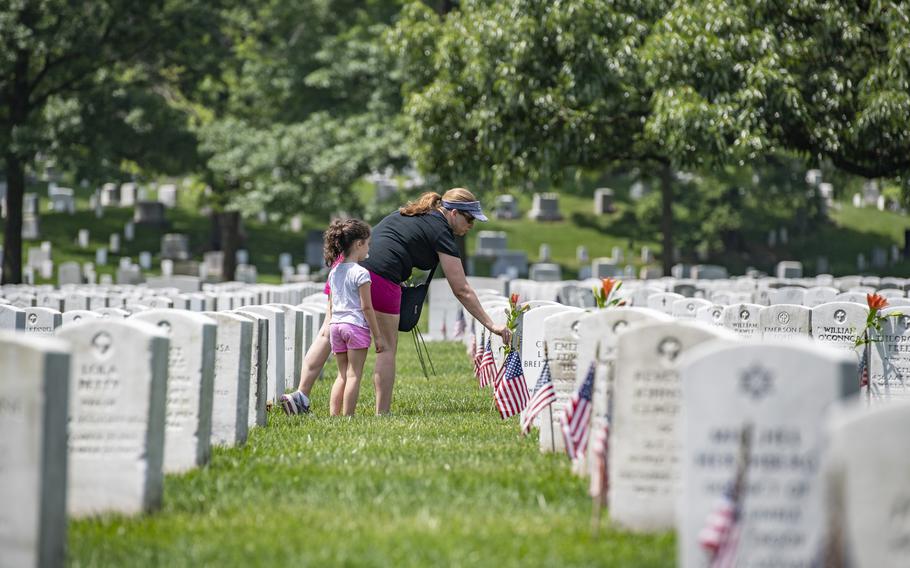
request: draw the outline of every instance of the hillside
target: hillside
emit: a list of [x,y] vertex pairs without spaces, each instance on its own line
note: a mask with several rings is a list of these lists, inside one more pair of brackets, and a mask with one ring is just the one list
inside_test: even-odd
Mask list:
[[[473,252],[478,230],[505,231],[509,248],[526,251],[530,262],[537,262],[541,243],[550,245],[552,260],[563,267],[564,278],[575,277],[579,268],[575,250],[580,245],[587,246],[590,258],[610,255],[613,247],[621,247],[627,263],[640,267],[639,257],[642,246],[648,246],[655,255],[660,253],[659,235],[643,238],[633,236],[640,232],[623,213],[630,204],[617,200],[617,213],[600,216],[593,215],[591,197],[567,193],[561,195],[560,204],[565,220],[558,222],[535,222],[524,218],[516,220],[494,220],[476,225],[468,240],[469,251]],[[855,272],[857,254],[863,253],[869,261],[873,246],[889,250],[892,245],[903,246],[904,231],[910,228],[910,218],[899,213],[877,211],[873,208],[858,209],[841,202],[838,210],[832,211],[831,222],[813,234],[792,237],[786,245],[768,249],[761,234],[746,235],[749,243],[767,262],[755,266],[770,273],[776,260],[794,259],[803,261],[808,273],[814,273],[816,257],[827,256],[832,274],[839,275]],[[94,262],[94,249],[108,245],[109,234],[123,231],[124,224],[132,218],[132,208],[107,208],[100,220],[88,208],[88,190],[77,190],[77,212],[73,215],[46,212],[46,192],[35,188],[42,197],[41,238],[52,242],[55,265],[67,261]],[[95,268],[98,273],[115,274],[119,256],[129,256],[136,262],[140,250],[153,252],[153,274],[159,265],[160,238],[169,231],[189,234],[191,251],[197,259],[209,248],[211,222],[199,212],[198,189],[181,192],[179,207],[167,211],[169,228],[136,227],[136,238],[131,242],[123,241],[121,255],[109,255],[108,266]],[[304,217],[301,232],[292,232],[276,223],[261,223],[253,218],[244,222],[250,259],[264,282],[280,282],[278,255],[290,251],[295,264],[303,261],[307,230],[324,228],[326,220]],[[713,259],[708,262],[724,262],[734,275],[743,271],[745,263],[732,254],[721,260]],[[910,265],[904,261],[874,272],[885,275],[907,274]],[[80,250],[75,238],[80,228],[89,228],[91,237],[90,248]],[[522,214],[531,208],[531,195],[521,195],[518,200]],[[365,188],[359,193],[364,201],[372,199],[372,191]],[[39,245],[40,241],[26,242],[23,259],[27,261],[27,248]],[[491,213],[494,204],[490,198],[486,206]]]

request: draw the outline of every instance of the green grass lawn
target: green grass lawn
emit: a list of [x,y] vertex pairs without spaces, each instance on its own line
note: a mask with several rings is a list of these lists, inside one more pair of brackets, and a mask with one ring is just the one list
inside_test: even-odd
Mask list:
[[[70,523],[68,560],[71,566],[404,566],[672,566],[675,562],[675,538],[670,534],[643,536],[620,533],[606,526],[594,537],[590,529],[591,504],[586,495],[586,482],[571,476],[565,456],[540,455],[534,441],[520,438],[516,418],[503,423],[491,406],[490,392],[478,390],[460,343],[434,343],[430,348],[439,376],[427,381],[421,373],[412,345],[402,341],[399,357],[399,377],[391,417],[372,417],[373,388],[365,383],[356,418],[342,419],[327,417],[329,380],[320,381],[314,390],[315,415],[291,418],[273,412],[268,427],[255,429],[245,447],[215,450],[210,465],[189,474],[166,477],[163,510],[134,520],[111,517]],[[330,363],[325,375],[333,376],[335,363]]]

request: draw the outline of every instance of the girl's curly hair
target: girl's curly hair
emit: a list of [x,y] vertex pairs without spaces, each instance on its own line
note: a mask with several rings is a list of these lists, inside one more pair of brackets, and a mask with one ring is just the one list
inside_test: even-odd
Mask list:
[[324,233],[324,259],[327,266],[331,266],[339,256],[346,256],[354,242],[358,240],[369,238],[371,231],[370,225],[360,219],[336,219],[330,223],[329,227]]

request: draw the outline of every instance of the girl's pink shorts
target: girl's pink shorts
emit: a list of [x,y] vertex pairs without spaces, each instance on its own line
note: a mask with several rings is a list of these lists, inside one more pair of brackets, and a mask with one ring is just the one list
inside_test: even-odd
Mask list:
[[368,349],[371,344],[371,335],[369,329],[363,327],[355,324],[347,323],[335,323],[330,325],[330,341],[333,353],[343,353],[353,349]]

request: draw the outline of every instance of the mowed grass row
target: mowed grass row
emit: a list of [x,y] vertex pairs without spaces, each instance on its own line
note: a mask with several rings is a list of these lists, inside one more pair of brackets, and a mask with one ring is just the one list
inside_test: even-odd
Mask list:
[[[328,396],[336,365],[330,361],[325,378],[314,387],[314,415],[287,418],[280,411],[271,413],[268,427],[255,429],[244,448],[216,449],[209,465],[186,475],[166,477],[164,507],[156,513],[132,519],[110,517],[72,522],[69,529],[69,560],[71,566],[299,566],[303,565],[398,566],[594,566],[673,566],[676,544],[673,535],[639,536],[614,531],[606,523],[597,538],[591,534],[591,504],[586,495],[586,482],[571,475],[565,456],[541,455],[533,440],[520,438],[515,418],[503,423],[491,406],[491,392],[478,389],[462,346],[456,343],[433,343],[430,347],[438,375],[427,381],[422,375],[412,345],[402,336],[393,417],[372,417],[373,387],[366,379],[355,418],[328,418]],[[365,376],[370,377],[373,358],[371,354]]]

